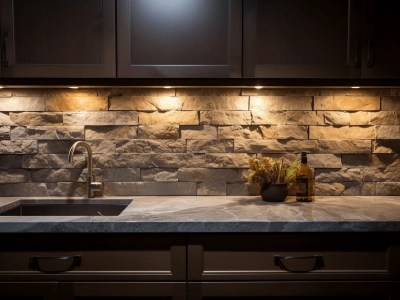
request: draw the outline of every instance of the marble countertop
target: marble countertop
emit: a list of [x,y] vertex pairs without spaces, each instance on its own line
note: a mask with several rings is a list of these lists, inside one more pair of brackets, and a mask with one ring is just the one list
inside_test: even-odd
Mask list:
[[[107,197],[92,201],[115,201],[115,199],[133,199],[130,205],[118,216],[0,216],[0,233],[16,233],[20,232],[29,233],[132,233],[216,233],[289,232],[400,232],[400,196],[378,196],[374,197],[366,196],[316,197],[316,201],[312,203],[298,203],[292,196],[282,203],[263,202],[259,197],[243,196],[136,196],[134,197]],[[21,199],[39,200],[38,198],[20,197],[1,197],[0,202],[0,212],[16,206]],[[50,197],[52,198],[39,198],[45,201],[50,201],[63,198]],[[71,201],[88,201],[77,198],[67,198]]]

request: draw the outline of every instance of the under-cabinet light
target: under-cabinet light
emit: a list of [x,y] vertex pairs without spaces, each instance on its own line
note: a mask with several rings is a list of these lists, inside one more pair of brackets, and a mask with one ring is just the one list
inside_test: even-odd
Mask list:
[[77,86],[70,86],[69,89],[79,89],[79,87]]
[[358,86],[353,86],[350,88],[355,89],[360,89],[362,87]]
[[171,86],[163,86],[164,89],[170,89],[174,87]]
[[255,89],[263,89],[263,86],[254,86]]

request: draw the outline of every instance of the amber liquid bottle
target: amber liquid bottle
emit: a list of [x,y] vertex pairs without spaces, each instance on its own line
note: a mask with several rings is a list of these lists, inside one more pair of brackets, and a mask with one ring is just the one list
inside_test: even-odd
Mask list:
[[298,168],[296,174],[296,200],[300,202],[310,202],[314,201],[315,195],[315,191],[314,174],[310,167],[307,164],[307,153],[302,151],[301,156],[301,163]]

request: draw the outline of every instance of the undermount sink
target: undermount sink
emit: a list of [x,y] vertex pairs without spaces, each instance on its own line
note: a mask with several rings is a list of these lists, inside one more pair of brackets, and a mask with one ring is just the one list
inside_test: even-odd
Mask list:
[[51,199],[36,200],[28,199],[20,199],[17,205],[10,205],[9,209],[5,208],[5,210],[0,213],[0,216],[116,216],[120,215],[125,208],[130,204],[132,200],[122,199],[67,199],[69,200]]

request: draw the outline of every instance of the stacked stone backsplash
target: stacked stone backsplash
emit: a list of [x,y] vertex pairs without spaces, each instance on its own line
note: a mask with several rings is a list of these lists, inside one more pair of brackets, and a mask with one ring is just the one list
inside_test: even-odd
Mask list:
[[400,89],[326,89],[322,88],[226,89],[207,88],[137,89],[4,89],[0,91],[0,196],[80,196],[85,194],[86,154],[82,151],[76,155],[73,163],[67,163],[67,154],[70,147],[76,140],[86,140],[93,147],[95,173],[103,179],[106,195],[245,195],[251,192],[246,183],[248,160],[250,156],[274,156],[293,161],[301,150],[309,152],[309,163],[315,169],[317,195],[400,195]]

